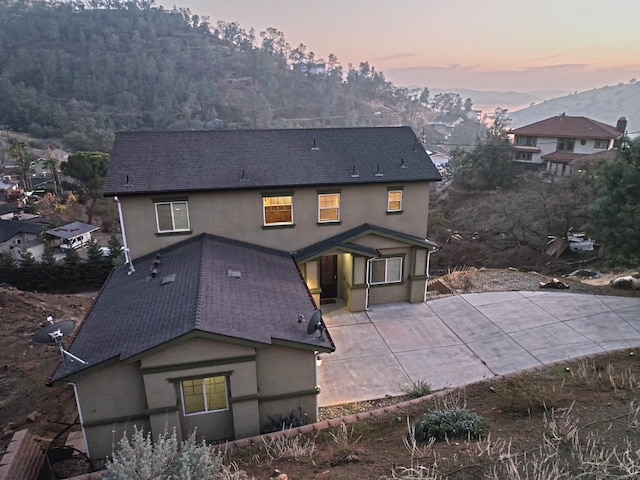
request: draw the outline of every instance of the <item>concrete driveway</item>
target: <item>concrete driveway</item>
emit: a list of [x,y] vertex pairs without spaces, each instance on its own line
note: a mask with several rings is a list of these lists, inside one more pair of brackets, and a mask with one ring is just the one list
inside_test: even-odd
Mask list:
[[323,316],[336,346],[334,354],[321,354],[322,363],[318,368],[318,382],[321,387],[319,405],[326,406],[398,395],[413,381],[426,380],[434,390],[468,384],[473,382],[564,360],[618,349],[640,347],[640,298],[584,295],[561,292],[539,292],[522,291],[467,294],[449,297],[418,304],[401,303],[372,306],[368,312],[350,313],[340,304],[323,306]]

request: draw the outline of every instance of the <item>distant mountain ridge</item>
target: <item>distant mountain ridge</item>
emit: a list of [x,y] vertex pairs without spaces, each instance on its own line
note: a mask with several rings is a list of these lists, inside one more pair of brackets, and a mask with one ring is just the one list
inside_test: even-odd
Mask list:
[[554,90],[528,92],[506,91],[488,91],[460,88],[453,87],[448,89],[438,88],[429,88],[431,95],[449,92],[457,93],[464,98],[471,98],[475,106],[490,105],[502,106],[505,108],[516,105],[528,105],[541,102],[545,100],[565,95],[566,91]]
[[511,127],[516,128],[557,115],[564,113],[571,116],[583,116],[615,126],[618,119],[623,116],[628,119],[627,134],[632,137],[640,135],[640,82],[613,85],[543,101],[532,106],[508,114],[512,118]]

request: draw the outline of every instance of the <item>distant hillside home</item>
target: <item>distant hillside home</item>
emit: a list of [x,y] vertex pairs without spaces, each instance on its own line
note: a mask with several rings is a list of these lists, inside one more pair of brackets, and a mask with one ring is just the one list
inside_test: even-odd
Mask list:
[[514,161],[526,166],[542,166],[551,173],[557,175],[570,175],[572,170],[572,162],[581,158],[593,155],[598,158],[603,158],[603,152],[614,149],[614,141],[623,137],[627,123],[625,116],[620,118],[615,127],[584,117],[567,116],[563,114],[515,129],[510,130],[514,152]]
[[[270,417],[297,415],[312,423],[317,417],[316,356],[335,349],[318,311],[320,304],[341,298],[352,312],[365,310],[371,305],[402,301],[419,302],[425,299],[430,255],[438,246],[426,239],[430,184],[442,178],[410,127],[160,132],[117,133],[104,191],[118,204],[127,263],[113,272],[68,349],[88,364],[62,362],[51,381],[75,383],[78,406],[90,456],[97,457],[111,454],[112,440],[136,424],[155,436],[174,426],[183,438],[197,427],[197,433],[212,442],[255,435],[266,429]],[[318,317],[322,335],[313,328]]]
[[40,259],[44,252],[44,246],[40,235],[43,228],[41,224],[25,222],[17,220],[0,220],[0,253],[9,253],[14,260],[20,261],[23,254],[30,252],[36,260]]

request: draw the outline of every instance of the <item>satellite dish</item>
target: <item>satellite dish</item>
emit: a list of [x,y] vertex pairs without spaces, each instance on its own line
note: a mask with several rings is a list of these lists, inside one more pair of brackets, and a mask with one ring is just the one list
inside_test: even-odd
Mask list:
[[324,341],[324,333],[325,329],[322,322],[322,314],[321,310],[316,310],[313,314],[308,323],[307,330],[307,334],[311,335],[318,331],[321,333],[317,338],[322,341]]
[[35,343],[42,344],[47,344],[56,343],[56,338],[61,338],[65,335],[67,335],[73,331],[75,324],[74,320],[65,320],[57,323],[51,323],[40,330],[35,334],[34,334],[32,338]]
[[61,354],[63,362],[68,357],[72,362],[77,361],[85,366],[88,362],[85,361],[65,350],[63,343],[63,337],[73,331],[75,324],[74,320],[66,320],[54,323],[53,319],[50,315],[46,320],[50,323],[34,334],[32,338],[35,343],[42,344],[55,344],[58,348]]

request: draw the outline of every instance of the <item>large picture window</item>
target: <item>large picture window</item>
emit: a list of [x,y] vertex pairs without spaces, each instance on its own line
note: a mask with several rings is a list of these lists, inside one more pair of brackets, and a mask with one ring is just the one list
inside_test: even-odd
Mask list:
[[373,285],[377,284],[398,283],[402,281],[402,257],[393,257],[389,258],[375,259],[371,261],[371,267],[369,275],[370,279],[369,283]]
[[575,139],[567,138],[558,138],[557,147],[557,151],[562,152],[573,152],[575,147]]
[[336,193],[332,194],[318,194],[318,223],[329,222],[338,222],[340,219],[340,193]]
[[402,211],[402,198],[403,190],[388,190],[388,204],[387,211],[392,212],[398,212]]
[[219,411],[228,409],[227,382],[225,375],[181,381],[181,388],[183,408],[184,415],[191,415]]
[[273,225],[281,225],[292,224],[293,222],[292,196],[268,196],[263,198],[264,222],[264,226]]
[[160,233],[167,232],[186,231],[190,231],[190,226],[188,208],[188,202],[184,201],[170,201],[168,202],[156,202],[155,204],[157,225],[157,231]]

